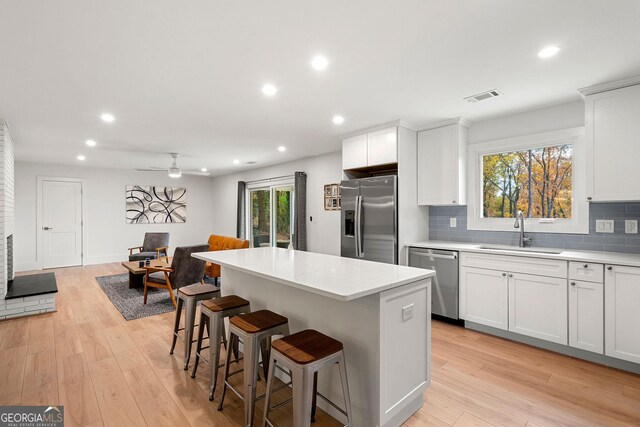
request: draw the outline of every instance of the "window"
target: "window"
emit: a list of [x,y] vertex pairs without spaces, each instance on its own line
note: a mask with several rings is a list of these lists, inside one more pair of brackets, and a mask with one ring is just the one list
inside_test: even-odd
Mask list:
[[513,219],[520,209],[524,214],[527,232],[569,233],[588,234],[588,203],[586,199],[586,151],[583,139],[584,129],[580,127],[496,141],[470,144],[468,150],[468,169],[469,173],[468,188],[467,229],[472,230],[514,231]]
[[293,217],[294,213],[293,194],[293,182],[279,181],[266,183],[252,183],[248,185],[249,202],[247,207],[249,211],[247,216],[249,223],[249,238],[251,247],[275,246],[287,249],[291,241],[293,230]]
[[573,144],[552,146],[492,154],[482,155],[482,217],[487,218],[512,218],[521,210],[526,218],[560,218],[567,219],[572,217],[572,197],[573,179],[572,174]]

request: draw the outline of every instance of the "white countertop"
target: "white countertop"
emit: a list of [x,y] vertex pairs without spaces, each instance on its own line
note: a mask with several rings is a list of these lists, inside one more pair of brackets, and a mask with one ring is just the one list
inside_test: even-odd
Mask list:
[[388,264],[286,249],[266,247],[243,249],[194,253],[193,256],[200,259],[261,277],[338,300],[347,301],[373,294],[434,276],[435,271]]
[[[414,247],[440,249],[482,253],[521,256],[582,262],[610,264],[640,267],[640,254],[632,254],[613,252],[583,251],[576,250],[556,249],[562,253],[555,254],[550,253],[523,251],[504,245],[497,245],[485,243],[472,243],[441,241],[424,241],[407,244],[407,247]],[[499,247],[501,249],[488,249],[480,247],[485,246]],[[544,251],[551,248],[538,248]],[[529,247],[526,249],[537,249]]]

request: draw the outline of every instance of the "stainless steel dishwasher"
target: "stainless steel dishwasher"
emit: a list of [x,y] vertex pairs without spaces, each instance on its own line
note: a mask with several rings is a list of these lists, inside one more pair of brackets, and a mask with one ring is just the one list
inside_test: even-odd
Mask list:
[[436,271],[436,275],[432,280],[432,314],[434,314],[455,320],[459,320],[459,308],[458,304],[459,296],[459,282],[458,253],[457,251],[423,248],[409,247],[409,266],[414,267],[428,269]]

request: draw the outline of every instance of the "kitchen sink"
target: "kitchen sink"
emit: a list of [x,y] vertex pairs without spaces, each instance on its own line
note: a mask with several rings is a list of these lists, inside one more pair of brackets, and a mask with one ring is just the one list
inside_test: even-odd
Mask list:
[[559,249],[527,247],[520,247],[504,245],[482,245],[478,247],[481,249],[501,251],[508,251],[523,252],[532,253],[555,254],[560,254],[564,251]]

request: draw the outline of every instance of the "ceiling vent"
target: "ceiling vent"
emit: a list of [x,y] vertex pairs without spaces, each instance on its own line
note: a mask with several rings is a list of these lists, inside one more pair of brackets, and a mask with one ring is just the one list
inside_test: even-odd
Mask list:
[[485,100],[491,98],[496,97],[501,95],[501,94],[498,90],[494,89],[495,90],[492,90],[481,93],[471,96],[470,96],[463,99],[469,102],[473,103]]

